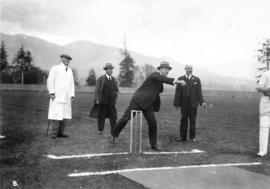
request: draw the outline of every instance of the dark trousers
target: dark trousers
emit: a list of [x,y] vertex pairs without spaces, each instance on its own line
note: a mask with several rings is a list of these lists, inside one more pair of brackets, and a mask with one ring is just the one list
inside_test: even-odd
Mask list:
[[52,129],[52,136],[57,136],[59,134],[64,134],[64,132],[66,125],[67,120],[65,119],[61,120],[63,121],[53,120],[52,121],[52,126],[53,124]]
[[146,120],[148,125],[148,129],[149,139],[151,146],[156,146],[157,142],[157,124],[154,111],[152,106],[148,107],[150,108],[143,109],[139,107],[136,103],[131,101],[130,105],[128,107],[124,113],[122,117],[117,123],[115,128],[114,129],[113,135],[114,137],[118,137],[120,133],[130,119],[131,117],[131,110],[141,110]]
[[188,126],[188,119],[190,123],[189,133],[190,139],[194,139],[195,138],[196,122],[197,108],[187,107],[186,107],[181,108],[182,117],[181,118],[180,131],[180,135],[182,139],[186,139]]
[[98,116],[98,129],[101,133],[104,130],[105,120],[107,116],[109,117],[111,129],[111,134],[113,131],[114,126],[115,128],[117,117],[117,113],[116,109],[114,105],[104,105],[100,104]]

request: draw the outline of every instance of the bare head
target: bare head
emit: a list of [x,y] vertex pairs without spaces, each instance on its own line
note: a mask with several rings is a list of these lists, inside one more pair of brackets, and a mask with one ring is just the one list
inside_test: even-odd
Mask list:
[[187,65],[186,64],[185,69],[187,75],[191,75],[193,71],[193,69],[192,65]]

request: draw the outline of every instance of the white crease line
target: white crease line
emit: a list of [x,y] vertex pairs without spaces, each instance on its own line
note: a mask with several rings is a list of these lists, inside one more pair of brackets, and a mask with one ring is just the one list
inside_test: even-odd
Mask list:
[[[63,156],[47,155],[47,158],[52,159],[67,159],[80,158],[84,158],[99,157],[103,156],[126,155],[130,153],[126,152],[120,152],[118,153],[107,153],[93,154],[89,154],[75,155]],[[151,155],[168,154],[186,154],[199,153],[203,153],[205,152],[200,150],[194,149],[190,151],[171,152],[143,152],[144,155]]]
[[205,153],[205,152],[200,150],[194,149],[190,151],[186,151],[174,152],[143,152],[143,154],[147,155],[151,155],[154,154],[152,155],[157,154],[184,154],[199,153]]
[[86,158],[97,157],[106,156],[121,155],[126,155],[130,153],[126,152],[120,152],[118,153],[107,153],[91,154],[75,155],[63,156],[47,155],[47,158],[52,159],[65,159],[80,158]]
[[261,165],[261,163],[259,162],[254,162],[250,163],[237,163],[219,164],[215,164],[197,165],[186,166],[170,167],[159,167],[141,168],[126,169],[116,170],[106,171],[94,172],[90,172],[72,173],[67,175],[70,177],[75,177],[92,176],[105,175],[122,173],[129,172],[149,171],[160,170],[168,170],[179,169],[198,168],[203,168],[216,167],[220,167],[239,166],[248,166],[257,165]]

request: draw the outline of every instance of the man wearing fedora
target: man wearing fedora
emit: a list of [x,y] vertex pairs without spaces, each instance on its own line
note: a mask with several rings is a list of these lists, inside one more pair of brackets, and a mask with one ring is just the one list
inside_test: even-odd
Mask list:
[[154,151],[161,151],[157,146],[157,124],[154,112],[158,112],[160,107],[160,98],[159,94],[163,92],[163,83],[173,85],[177,83],[182,83],[180,84],[185,85],[185,81],[179,81],[173,78],[168,78],[167,76],[169,72],[172,68],[170,67],[169,62],[162,61],[159,67],[157,72],[152,73],[144,82],[135,93],[131,99],[130,103],[128,107],[124,113],[122,117],[117,123],[113,133],[113,137],[111,141],[113,143],[115,143],[115,140],[119,135],[122,130],[130,119],[132,110],[141,110],[148,124],[149,136],[150,143],[151,147]]
[[69,136],[64,133],[67,119],[71,119],[72,117],[71,104],[72,100],[75,96],[74,81],[73,73],[69,66],[70,60],[73,60],[70,56],[66,54],[61,54],[61,63],[52,67],[49,74],[47,81],[47,86],[50,97],[49,110],[48,115],[48,119],[52,121],[53,126],[52,133],[52,138],[61,137],[66,138]]
[[112,133],[114,126],[115,128],[117,117],[117,111],[115,106],[118,95],[119,90],[117,85],[117,81],[115,77],[112,76],[113,70],[114,68],[111,63],[107,63],[104,68],[106,74],[98,78],[96,83],[94,97],[94,102],[99,105],[98,116],[98,130],[100,135],[104,134],[103,133],[105,122],[106,117],[109,117],[111,129],[111,133]]
[[204,101],[202,93],[201,83],[199,78],[193,75],[192,76],[193,67],[190,65],[186,65],[185,68],[186,74],[183,76],[179,77],[179,80],[184,80],[186,84],[185,86],[181,85],[177,85],[175,93],[174,105],[177,109],[181,109],[181,114],[182,114],[180,126],[180,138],[176,138],[177,143],[178,142],[182,141],[182,142],[186,141],[187,136],[188,122],[190,123],[189,136],[192,141],[195,141],[195,133],[196,121],[197,109],[198,105],[201,105],[204,109],[206,108],[206,104]]

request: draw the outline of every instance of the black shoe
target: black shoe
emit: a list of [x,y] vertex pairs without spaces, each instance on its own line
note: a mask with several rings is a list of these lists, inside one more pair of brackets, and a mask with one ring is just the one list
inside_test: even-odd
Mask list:
[[156,151],[159,152],[163,150],[161,149],[156,146],[152,146],[151,149],[154,151]]
[[57,136],[53,136],[50,138],[55,139],[57,138]]
[[103,131],[99,131],[98,133],[99,135],[103,135]]
[[178,142],[186,142],[186,139],[180,138],[176,138],[175,141]]
[[59,133],[57,136],[57,137],[62,138],[68,138],[69,136],[65,134]]

